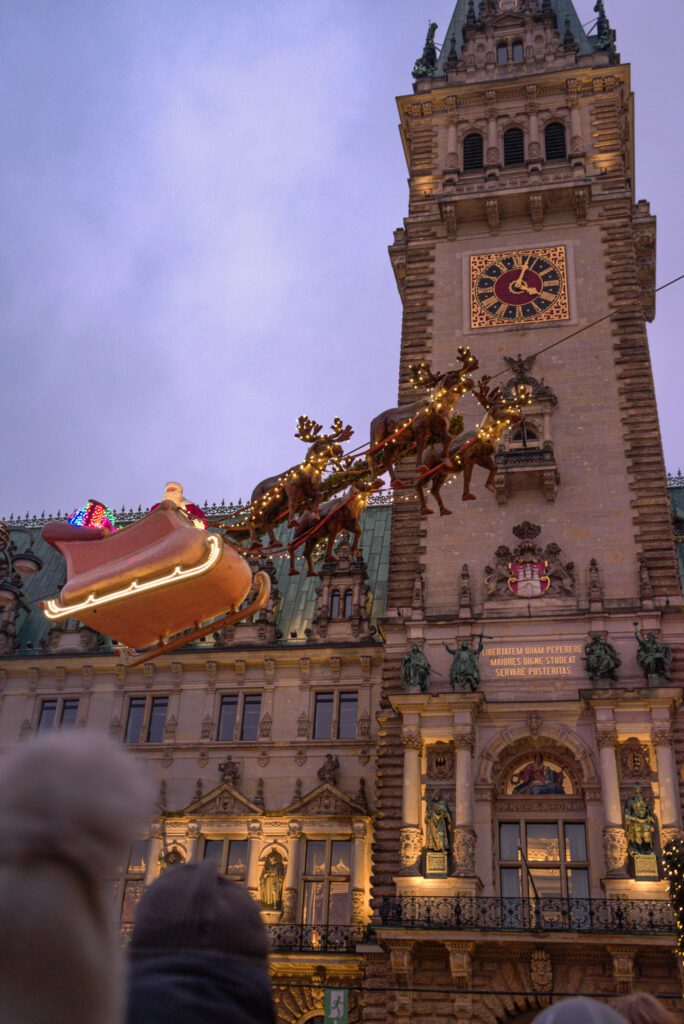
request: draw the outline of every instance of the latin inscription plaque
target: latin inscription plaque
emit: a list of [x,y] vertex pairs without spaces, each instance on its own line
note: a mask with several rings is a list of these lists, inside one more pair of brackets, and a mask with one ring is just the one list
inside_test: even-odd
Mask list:
[[584,649],[583,644],[570,642],[555,642],[553,643],[534,643],[495,645],[486,646],[482,654],[483,666],[490,678],[549,678],[572,677],[582,673],[583,667],[581,659]]

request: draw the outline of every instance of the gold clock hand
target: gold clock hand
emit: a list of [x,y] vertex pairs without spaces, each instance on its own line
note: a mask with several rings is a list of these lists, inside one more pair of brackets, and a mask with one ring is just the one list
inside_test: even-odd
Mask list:
[[527,268],[527,259],[523,261],[520,272],[520,273],[516,281],[512,283],[510,287],[511,291],[519,293],[523,290],[525,290],[524,279]]

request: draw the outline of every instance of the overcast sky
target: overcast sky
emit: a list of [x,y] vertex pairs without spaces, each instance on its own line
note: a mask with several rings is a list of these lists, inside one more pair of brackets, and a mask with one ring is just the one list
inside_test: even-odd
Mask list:
[[[411,66],[421,49],[429,17],[445,31],[455,0],[58,0],[0,0],[0,228],[0,323],[3,444],[0,448],[0,514],[71,510],[92,495],[118,507],[154,502],[168,478],[179,478],[194,501],[245,498],[256,481],[299,460],[303,446],[291,436],[300,411],[328,422],[337,414],[355,425],[360,443],[374,412],[395,400],[401,309],[385,247],[406,211],[406,169],[398,135],[394,96],[411,91]],[[623,59],[632,61],[637,105],[637,191],[659,215],[658,282],[684,272],[681,103],[684,84],[681,0],[606,0]],[[650,333],[668,468],[683,464],[681,390],[684,373],[679,310],[684,306],[684,284],[663,293]],[[593,0],[577,0],[581,20],[592,19]]]

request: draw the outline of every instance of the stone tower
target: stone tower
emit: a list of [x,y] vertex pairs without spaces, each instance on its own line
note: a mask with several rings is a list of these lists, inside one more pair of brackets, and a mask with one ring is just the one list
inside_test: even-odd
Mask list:
[[[421,515],[417,502],[398,502],[393,516],[378,773],[379,820],[375,832],[374,895],[388,958],[376,971],[397,986],[395,1012],[493,1021],[514,1019],[494,999],[482,1018],[471,989],[505,988],[542,996],[549,984],[586,993],[629,989],[637,976],[642,987],[659,988],[650,937],[622,952],[611,941],[613,900],[628,901],[636,922],[648,898],[668,913],[659,851],[683,826],[676,768],[682,644],[682,603],[646,330],[655,313],[655,218],[634,193],[633,107],[629,66],[621,62],[602,0],[596,4],[597,22],[587,35],[570,0],[459,0],[438,53],[434,24],[414,68],[414,94],[398,98],[401,134],[410,175],[408,214],[389,251],[403,305],[399,402],[415,401],[408,368],[421,359],[440,371],[456,367],[458,345],[469,345],[485,373],[509,394],[524,383],[532,396],[522,423],[503,436],[492,495],[484,487],[486,472],[475,468],[472,490],[478,500],[462,502],[459,477],[443,493],[452,516]],[[537,952],[493,943],[492,931],[545,929],[534,910],[555,901],[559,933],[580,930],[569,909],[576,899],[607,913],[603,926],[588,925],[576,950],[547,938]],[[659,831],[647,870],[635,857],[624,812],[641,769]],[[651,632],[675,654],[672,671],[646,679],[634,630]],[[401,660],[415,643],[433,668],[428,693],[401,687]],[[592,638],[621,665],[592,679],[583,660]],[[434,985],[464,994],[443,1007],[428,994],[413,1002],[416,980],[429,970]],[[445,644],[477,661],[479,679],[467,681]],[[468,428],[476,428],[484,414],[470,395],[457,406]],[[524,922],[503,920],[511,906],[533,912]]]

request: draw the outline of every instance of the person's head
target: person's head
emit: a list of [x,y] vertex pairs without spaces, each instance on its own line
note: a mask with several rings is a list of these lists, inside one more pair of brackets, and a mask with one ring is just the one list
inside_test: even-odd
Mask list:
[[649,993],[638,991],[621,997],[614,1001],[613,1006],[625,1019],[630,1024],[674,1024],[674,1018],[665,1007],[662,1002]]
[[235,1024],[273,1024],[274,1014],[268,966],[269,940],[256,903],[245,888],[220,875],[211,861],[171,867],[144,892],[138,907],[128,950],[130,966],[127,1024],[199,1024],[225,1024],[226,1019]]
[[0,998],[3,1024],[110,1024],[120,1012],[123,992],[120,940],[110,887],[133,840],[144,831],[153,803],[153,791],[135,760],[105,737],[79,730],[40,737],[4,755],[0,763]]
[[554,1003],[541,1012],[534,1020],[533,1024],[625,1024],[625,1018],[613,1008],[602,1002],[585,997],[575,997]]
[[175,481],[171,481],[166,484],[162,500],[166,500],[171,501],[179,507],[182,507],[184,501],[183,488],[182,484]]

